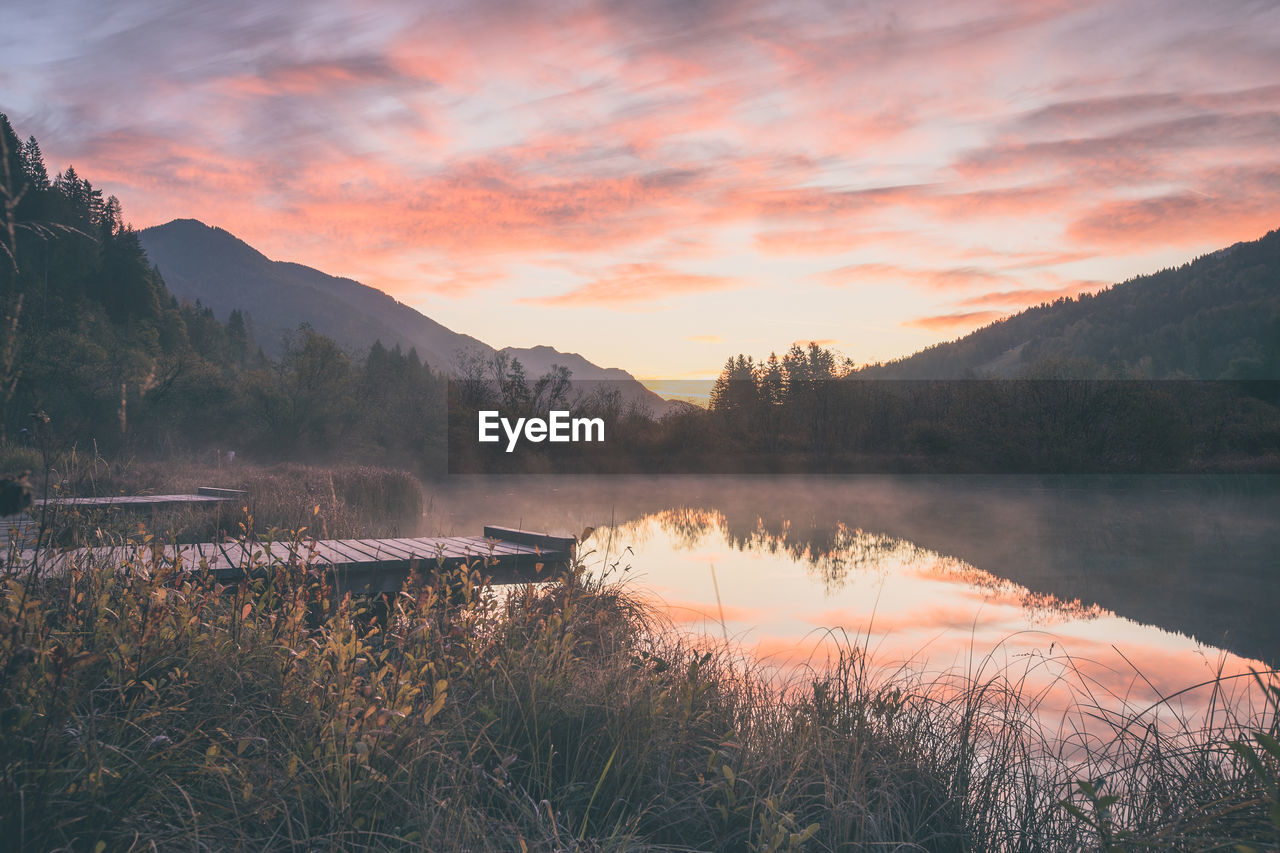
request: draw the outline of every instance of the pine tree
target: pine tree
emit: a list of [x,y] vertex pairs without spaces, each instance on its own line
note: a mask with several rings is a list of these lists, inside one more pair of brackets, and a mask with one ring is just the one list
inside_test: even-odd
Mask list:
[[242,312],[237,309],[233,309],[230,314],[226,328],[229,342],[233,356],[237,362],[244,363],[249,352],[250,339],[247,325]]
[[28,181],[33,189],[38,192],[46,191],[50,188],[51,184],[41,151],[35,137],[31,135],[21,149],[22,165]]

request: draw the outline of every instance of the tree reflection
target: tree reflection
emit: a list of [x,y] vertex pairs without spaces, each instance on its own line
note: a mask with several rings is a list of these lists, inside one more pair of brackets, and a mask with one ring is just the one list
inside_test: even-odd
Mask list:
[[737,551],[780,556],[800,566],[822,583],[827,596],[844,588],[852,576],[912,568],[939,579],[963,584],[987,597],[1021,606],[1028,621],[1040,625],[1095,619],[1111,612],[1096,604],[1036,591],[952,557],[947,557],[900,538],[837,522],[823,526],[812,519],[802,526],[781,515],[732,518],[719,511],[692,507],[678,507],[650,514],[622,527],[623,538],[641,543],[651,537],[654,524],[678,550],[695,550],[715,535]]

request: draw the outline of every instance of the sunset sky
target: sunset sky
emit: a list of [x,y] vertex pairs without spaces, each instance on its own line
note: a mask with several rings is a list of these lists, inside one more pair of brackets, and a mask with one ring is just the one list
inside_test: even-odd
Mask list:
[[21,136],[36,135],[52,173],[69,165],[121,201],[135,228],[186,216],[225,228],[276,259],[297,261],[381,288],[444,324],[498,346],[548,344],[651,379],[712,376],[730,353],[761,354],[817,339],[862,362],[894,358],[1046,299],[1096,288],[1280,228],[1280,4],[1273,2],[762,2],[758,0],[557,2],[113,2],[53,0],[5,10],[0,18],[0,104]]

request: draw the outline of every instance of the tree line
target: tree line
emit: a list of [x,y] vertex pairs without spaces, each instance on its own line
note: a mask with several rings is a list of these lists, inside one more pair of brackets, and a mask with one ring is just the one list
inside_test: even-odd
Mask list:
[[70,166],[51,178],[36,138],[21,141],[6,116],[0,115],[0,402],[0,443],[65,446],[94,444],[104,453],[189,453],[216,448],[276,459],[299,458],[391,461],[417,468],[443,447],[445,380],[438,368],[424,364],[415,351],[375,343],[365,354],[349,355],[332,340],[304,326],[289,337],[279,358],[268,358],[254,338],[252,316],[236,310],[223,322],[206,306],[177,301],[146,256],[116,197],[107,196]]
[[668,473],[800,472],[933,473],[1136,473],[1214,471],[1280,471],[1280,382],[1265,380],[1108,380],[1086,379],[870,380],[848,360],[813,342],[761,360],[742,354],[729,358],[715,381],[707,408],[690,407],[658,420],[580,402],[581,413],[605,413],[609,440],[599,445],[522,445],[510,454],[501,447],[476,445],[476,408],[495,407],[510,415],[536,412],[524,390],[504,396],[503,388],[524,388],[519,380],[504,386],[500,370],[489,375],[479,398],[463,378],[451,391],[450,466],[455,472]]
[[[452,367],[425,364],[415,351],[377,343],[354,355],[305,325],[288,337],[278,358],[269,358],[255,339],[252,316],[236,310],[223,322],[205,305],[178,302],[146,255],[118,203],[69,166],[51,178],[36,139],[20,140],[5,116],[0,120],[0,443],[95,445],[103,452],[184,454],[216,448],[276,459],[374,461],[439,472],[448,447],[450,470],[635,471],[1021,471],[1272,470],[1280,467],[1280,404],[1273,381],[1201,382],[1106,381],[1050,370],[1051,379],[959,381],[886,380],[813,342],[761,360],[740,354],[727,360],[704,410],[691,406],[659,420],[630,403],[608,382],[575,382],[565,367],[534,378],[504,353],[463,353]],[[475,412],[494,408],[511,417],[541,416],[560,408],[606,419],[608,440],[597,446],[530,447],[517,456],[476,446]],[[1254,304],[1280,247],[1280,234],[1196,266],[1198,279],[1219,281],[1227,264],[1243,264],[1235,302]],[[1232,347],[1217,338],[1201,347],[1229,376],[1267,374],[1272,357],[1271,320],[1264,312],[1249,355],[1221,361]],[[1187,286],[1181,292],[1198,316],[1225,319],[1208,310],[1206,288]],[[1140,312],[1135,296],[1123,294],[1124,317]],[[1181,315],[1166,305],[1155,323]],[[1176,286],[1162,273],[1161,288]]]

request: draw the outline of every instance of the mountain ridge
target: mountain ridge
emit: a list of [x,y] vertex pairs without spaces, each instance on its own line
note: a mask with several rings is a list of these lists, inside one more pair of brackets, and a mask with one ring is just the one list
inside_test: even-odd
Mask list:
[[570,368],[575,384],[617,382],[624,401],[646,406],[657,417],[667,412],[670,403],[641,384],[625,369],[599,367],[578,353],[563,353],[548,345],[496,348],[472,336],[452,330],[383,291],[350,278],[335,276],[297,262],[274,260],[225,229],[188,217],[138,231],[139,240],[149,259],[158,267],[169,289],[177,298],[201,302],[223,320],[235,309],[249,313],[258,342],[270,353],[279,353],[284,338],[304,322],[351,352],[366,349],[379,339],[385,345],[416,349],[420,358],[439,371],[452,372],[459,354],[479,352],[487,358],[500,352],[519,359],[531,378],[547,372],[553,364]]
[[1031,307],[951,341],[940,342],[901,359],[860,367],[857,376],[880,379],[1044,378],[1111,378],[1280,379],[1280,230],[1273,230],[1257,240],[1239,242],[1200,256],[1184,264],[1126,280],[1101,291]]

